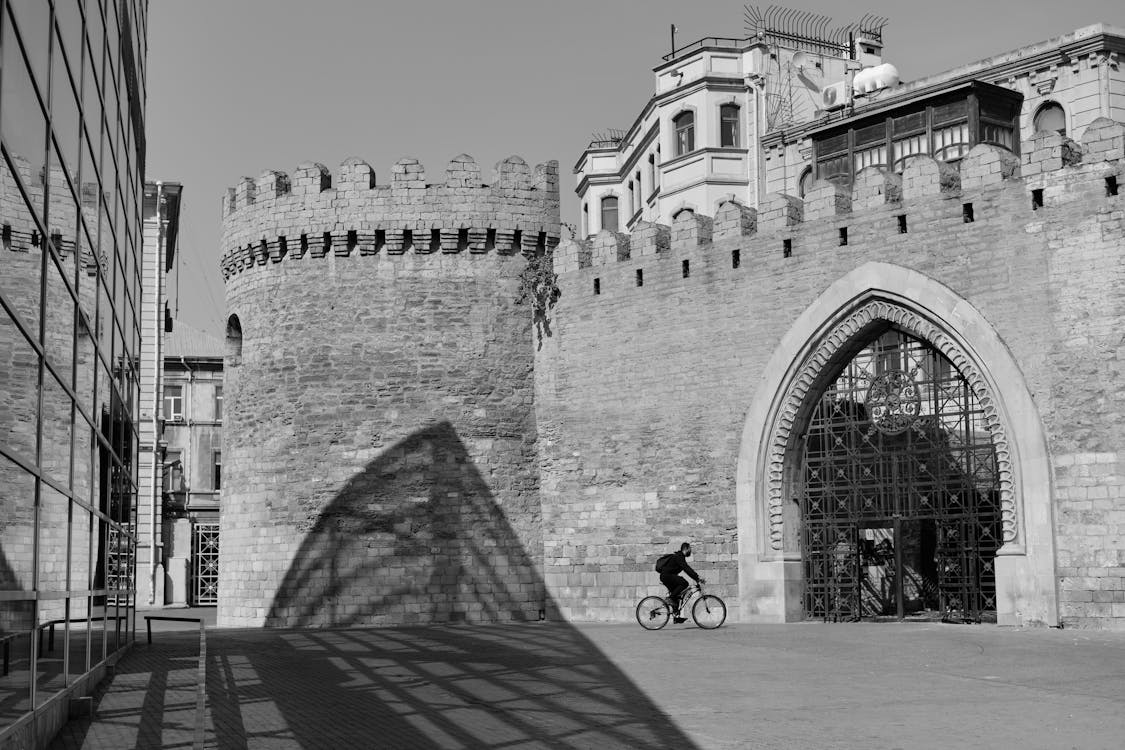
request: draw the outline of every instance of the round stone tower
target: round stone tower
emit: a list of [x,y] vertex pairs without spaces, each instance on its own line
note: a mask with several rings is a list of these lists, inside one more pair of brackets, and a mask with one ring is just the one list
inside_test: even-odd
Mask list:
[[303,163],[292,177],[273,171],[240,182],[224,199],[222,266],[228,307],[219,601],[219,623],[225,625],[302,626],[533,619],[547,606],[540,571],[542,549],[533,417],[533,305],[519,302],[530,260],[551,253],[559,237],[557,162],[532,168],[514,156],[498,164],[490,186],[482,183],[479,167],[466,155],[451,161],[443,184],[427,185],[422,165],[410,158],[394,164],[390,185],[377,185],[372,167],[354,158],[341,164],[335,183],[323,165]]

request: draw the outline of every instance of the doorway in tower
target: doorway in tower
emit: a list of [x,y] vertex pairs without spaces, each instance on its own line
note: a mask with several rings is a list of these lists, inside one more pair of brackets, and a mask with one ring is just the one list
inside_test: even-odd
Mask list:
[[836,621],[868,619],[936,619],[961,622],[995,621],[996,607],[995,557],[1002,540],[996,454],[982,408],[963,374],[931,344],[889,325],[858,342],[806,405],[797,482],[805,588],[804,617]]

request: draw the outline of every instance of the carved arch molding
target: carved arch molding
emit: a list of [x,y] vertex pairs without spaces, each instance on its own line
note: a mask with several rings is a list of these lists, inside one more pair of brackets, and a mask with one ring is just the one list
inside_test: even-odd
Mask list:
[[979,369],[964,350],[942,330],[916,312],[886,300],[873,300],[858,308],[835,326],[802,365],[783,399],[775,421],[769,446],[767,504],[770,548],[781,551],[783,543],[783,493],[785,480],[784,461],[800,411],[818,377],[836,354],[862,330],[874,322],[884,320],[930,343],[948,359],[965,378],[982,408],[996,453],[999,484],[1003,539],[1005,543],[1015,541],[1017,534],[1017,519],[1013,475],[1008,437],[991,392]]

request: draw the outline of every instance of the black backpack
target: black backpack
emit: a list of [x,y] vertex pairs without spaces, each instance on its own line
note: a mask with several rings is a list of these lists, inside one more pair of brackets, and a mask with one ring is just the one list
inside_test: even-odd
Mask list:
[[668,553],[660,556],[656,562],[655,567],[656,572],[662,572],[663,567],[674,557],[674,553]]

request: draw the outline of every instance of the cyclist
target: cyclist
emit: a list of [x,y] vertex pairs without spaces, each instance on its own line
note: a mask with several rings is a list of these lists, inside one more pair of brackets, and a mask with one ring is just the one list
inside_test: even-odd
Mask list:
[[657,569],[661,583],[667,587],[674,612],[673,623],[678,624],[685,622],[686,618],[680,616],[681,595],[688,587],[688,583],[680,574],[685,573],[698,583],[705,583],[688,563],[687,559],[691,554],[691,544],[683,541],[678,551],[661,556],[657,563]]

